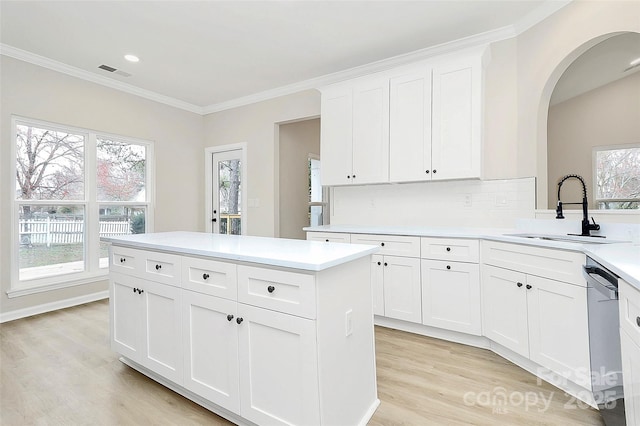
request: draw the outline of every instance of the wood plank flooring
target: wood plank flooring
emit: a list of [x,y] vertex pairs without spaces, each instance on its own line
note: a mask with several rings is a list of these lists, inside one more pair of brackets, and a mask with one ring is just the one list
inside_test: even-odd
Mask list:
[[[0,325],[0,426],[31,425],[230,425],[227,421],[158,384],[121,363],[109,347],[108,322],[108,301],[105,300],[6,323]],[[404,425],[603,425],[597,410],[583,407],[547,383],[538,383],[535,377],[489,351],[388,329],[376,327],[376,342],[378,391],[381,404],[369,424],[373,426]]]

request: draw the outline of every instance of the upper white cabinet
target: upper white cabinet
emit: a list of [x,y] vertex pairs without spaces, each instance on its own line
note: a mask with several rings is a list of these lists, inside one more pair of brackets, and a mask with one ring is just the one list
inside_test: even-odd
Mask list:
[[322,96],[321,119],[321,173],[323,185],[365,184],[387,182],[389,165],[389,82],[386,76],[375,75],[355,80],[346,84],[341,84],[324,90]]
[[426,180],[431,178],[431,107],[432,95],[431,68],[423,65],[405,70],[390,79],[390,143],[389,166],[390,182]]
[[482,62],[480,56],[455,59],[450,62],[443,62],[433,68],[432,142],[431,147],[432,166],[431,175],[433,179],[476,178],[481,177],[481,147],[482,136],[481,131],[482,95]]
[[441,57],[331,86],[322,90],[321,127],[322,185],[339,185],[469,178],[481,178],[483,48]]

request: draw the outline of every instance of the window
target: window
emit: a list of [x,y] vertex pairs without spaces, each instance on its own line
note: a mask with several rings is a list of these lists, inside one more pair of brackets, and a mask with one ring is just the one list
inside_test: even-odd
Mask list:
[[150,174],[152,147],[150,143],[47,123],[24,119],[14,118],[15,152],[14,240],[14,258],[12,276],[12,290],[39,287],[74,285],[105,274],[108,263],[107,245],[99,241],[100,237],[145,232],[150,228],[151,207]]
[[595,184],[594,182],[596,201],[600,209],[640,209],[640,145],[626,145],[613,147],[595,147],[593,152]]

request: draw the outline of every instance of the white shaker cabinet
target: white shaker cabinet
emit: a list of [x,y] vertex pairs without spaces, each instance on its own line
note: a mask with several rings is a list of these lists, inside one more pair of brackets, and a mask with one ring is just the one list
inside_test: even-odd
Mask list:
[[318,389],[318,372],[315,321],[239,303],[237,321],[241,321],[238,326],[241,403],[241,416],[258,424],[307,425],[320,424],[320,407]]
[[185,369],[184,384],[185,388],[231,411],[240,412],[239,376],[237,314],[237,302],[205,294],[184,290],[182,295],[183,329],[184,341],[183,345]]
[[625,412],[627,425],[636,425],[640,423],[640,291],[623,280],[619,280],[620,310],[619,308],[620,324],[620,331],[622,355],[623,382],[624,390]]
[[433,67],[433,102],[432,106],[431,179],[481,178],[482,134],[482,59],[480,55],[475,55],[444,62]]
[[482,330],[481,325],[479,260],[479,240],[423,237],[421,241],[422,298],[423,324],[444,329],[480,336]]
[[389,180],[389,81],[387,76],[374,75],[329,87],[322,91],[321,120],[321,174],[322,184],[326,186],[356,184],[384,183]]
[[[587,300],[587,289],[584,279],[577,284],[553,279],[562,276],[571,279],[580,274],[581,265],[584,261],[584,254],[559,250],[488,241],[483,243],[482,298],[483,332],[489,339],[590,390],[592,385],[584,373],[590,370]],[[516,271],[496,265],[518,265]]]
[[421,65],[406,70],[392,77],[390,81],[390,119],[389,168],[390,182],[429,180],[431,176],[431,105],[432,99],[431,68],[425,65]]
[[110,274],[110,284],[112,348],[149,369],[177,383],[182,385],[183,373],[183,360],[180,345],[174,344],[182,340],[180,289],[172,286],[115,273]]
[[351,243],[377,245],[381,247],[380,254],[372,255],[371,268],[371,283],[374,314],[386,317],[412,322],[420,323],[422,318],[420,275],[420,237],[367,234],[351,234]]

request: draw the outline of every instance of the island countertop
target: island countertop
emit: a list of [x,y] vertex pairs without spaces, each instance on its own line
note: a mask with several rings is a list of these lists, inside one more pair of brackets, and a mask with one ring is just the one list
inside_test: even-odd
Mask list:
[[101,241],[116,245],[142,249],[153,249],[165,252],[263,264],[312,271],[321,271],[377,252],[380,247],[367,245],[337,243],[329,245],[321,242],[263,237],[213,234],[209,233],[176,231],[168,232],[102,237]]

